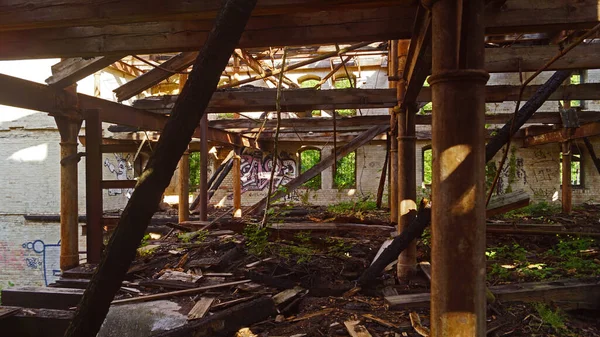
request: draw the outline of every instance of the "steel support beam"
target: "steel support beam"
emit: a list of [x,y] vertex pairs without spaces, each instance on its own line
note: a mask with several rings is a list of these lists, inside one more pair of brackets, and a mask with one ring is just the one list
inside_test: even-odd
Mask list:
[[432,200],[432,262],[433,270],[431,283],[431,337],[470,336],[484,337],[486,332],[485,263],[485,186],[484,182],[485,162],[485,84],[490,76],[484,69],[484,1],[470,1],[438,0],[432,4],[432,34],[433,74],[429,80],[432,87],[434,116],[432,125],[433,173]]

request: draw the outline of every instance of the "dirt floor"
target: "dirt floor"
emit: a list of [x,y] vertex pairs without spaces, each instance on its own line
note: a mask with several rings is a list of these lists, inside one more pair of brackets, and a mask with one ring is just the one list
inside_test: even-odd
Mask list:
[[[394,267],[388,269],[372,287],[355,292],[356,280],[370,264],[383,242],[390,238],[393,228],[386,229],[388,213],[367,203],[337,205],[327,208],[299,208],[279,206],[271,216],[273,223],[339,223],[368,224],[379,230],[360,229],[351,231],[329,230],[267,230],[251,224],[254,220],[234,221],[225,217],[214,223],[209,230],[198,230],[204,226],[167,225],[173,229],[158,239],[147,238],[138,251],[138,257],[130,269],[127,281],[143,295],[248,279],[252,282],[232,287],[210,290],[201,297],[215,297],[210,312],[214,313],[243,302],[248,302],[264,294],[273,295],[293,289],[291,296],[277,305],[280,314],[248,327],[257,336],[350,336],[344,322],[357,321],[373,336],[419,336],[408,317],[411,312],[417,313],[424,328],[429,326],[429,308],[391,309],[384,300],[383,294],[404,294],[429,292],[429,280],[421,270],[408,284],[397,284]],[[597,238],[562,235],[511,235],[487,234],[487,264],[488,286],[527,282],[591,278],[600,276],[600,248]],[[596,310],[599,304],[579,301],[575,303],[542,303],[500,302],[488,303],[487,327],[489,336],[600,336],[600,311]],[[561,214],[558,209],[546,204],[537,204],[489,220],[492,225],[516,228],[522,225],[549,225],[550,229],[572,232],[600,233],[600,205],[578,206],[571,215]],[[418,244],[418,261],[430,261],[430,232],[426,231]],[[193,283],[189,280],[177,281],[163,277],[168,272],[176,271],[202,277]],[[198,296],[176,297],[186,314],[193,306]],[[126,298],[141,295],[125,290],[117,297]]]

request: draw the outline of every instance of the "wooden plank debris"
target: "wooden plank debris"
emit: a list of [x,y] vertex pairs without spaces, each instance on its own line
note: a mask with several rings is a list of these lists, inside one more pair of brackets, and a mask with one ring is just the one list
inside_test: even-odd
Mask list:
[[46,79],[47,84],[55,88],[64,88],[79,81],[80,80],[116,62],[122,58],[122,55],[118,56],[102,56],[90,58],[72,58],[64,60],[52,66],[52,76]]
[[203,318],[210,308],[215,299],[214,297],[203,297],[198,301],[197,301],[193,308],[192,308],[188,314],[188,320],[191,320]]
[[530,201],[530,197],[528,193],[524,190],[520,190],[514,192],[503,194],[493,196],[489,203],[487,207],[486,213],[486,217],[490,217],[496,215],[505,213],[509,211],[525,207],[529,205]]
[[344,324],[347,330],[351,337],[372,337],[372,336],[366,328],[365,326],[360,324],[360,321],[345,321]]
[[[545,302],[549,303],[553,301],[583,301],[588,302],[596,300],[596,303],[600,303],[600,279],[595,279],[589,280],[564,280],[513,284],[496,286],[490,287],[490,290],[495,296],[498,301],[506,301]],[[430,302],[430,293],[418,293],[385,297],[385,301],[393,308],[429,307]]]
[[284,303],[290,300],[306,289],[303,288],[298,286],[291,289],[288,289],[281,292],[273,296],[273,300],[276,305],[279,305]]
[[282,231],[329,231],[352,232],[363,232],[368,231],[387,232],[391,232],[395,230],[395,228],[391,226],[379,225],[373,225],[350,223],[323,223],[307,222],[305,223],[275,223],[270,225],[269,228],[273,230]]
[[253,301],[243,303],[219,312],[207,317],[200,319],[188,321],[184,326],[153,335],[153,337],[192,337],[232,335],[241,328],[263,320],[276,313],[274,302],[269,296],[263,296]]
[[50,309],[44,309],[32,308],[26,309],[11,307],[0,307],[1,308],[8,311],[17,310],[15,314],[2,318],[1,323],[1,332],[2,336],[34,337],[63,336],[66,329],[74,314],[73,311]]
[[116,300],[112,301],[112,304],[120,304],[142,302],[162,299],[176,296],[189,295],[196,294],[207,290],[214,289],[242,284],[247,283],[252,280],[243,280],[225,283],[194,288],[193,289],[189,289],[170,292],[137,297],[126,299]]
[[83,296],[83,290],[79,289],[54,288],[50,287],[9,287],[2,290],[2,304],[9,306],[17,306],[27,308],[63,309],[68,309],[77,305]]

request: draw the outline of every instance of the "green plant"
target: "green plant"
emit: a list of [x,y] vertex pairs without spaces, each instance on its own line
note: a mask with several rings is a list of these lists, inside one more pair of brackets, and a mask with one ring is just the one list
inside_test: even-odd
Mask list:
[[265,253],[268,246],[268,238],[269,234],[267,228],[262,228],[257,224],[248,224],[244,229],[243,234],[246,240],[246,247],[249,253],[256,256],[261,256]]
[[431,247],[431,232],[430,228],[426,228],[423,232],[422,236],[421,237],[421,241],[423,244],[424,245],[428,247]]
[[310,243],[311,239],[311,232],[309,231],[300,231],[294,235],[294,238],[298,241],[303,244],[307,244]]
[[150,240],[150,234],[145,234],[140,243],[139,247],[143,247],[147,245],[148,243],[149,238]]
[[205,241],[207,237],[208,233],[208,231],[204,230],[200,230],[196,231],[187,233],[182,233],[178,234],[178,238],[184,243],[188,243],[193,241],[192,240],[196,239],[196,243],[199,243]]
[[498,279],[502,281],[508,281],[510,278],[511,274],[511,270],[497,263],[495,263],[491,265],[491,269],[490,270],[487,274],[488,279]]
[[[300,152],[300,173],[304,173],[311,168],[321,161],[321,154],[320,150],[314,149],[307,149]],[[317,173],[317,175],[302,185],[309,189],[317,190],[321,188],[321,175]]]
[[375,201],[369,199],[365,200],[361,200],[353,202],[349,201],[336,203],[328,206],[327,210],[332,213],[339,214],[346,214],[356,212],[361,212],[372,211],[377,209],[377,205]]
[[335,238],[329,237],[325,240],[328,244],[328,254],[333,256],[342,257],[349,253],[348,252],[353,246],[352,244],[345,242],[343,239],[339,238]]
[[525,262],[527,258],[527,252],[524,248],[519,245],[515,243],[511,246],[505,245],[497,247],[491,247],[486,250],[486,255],[489,259],[494,260],[510,260],[513,262]]
[[334,186],[338,189],[345,189],[352,188],[356,186],[356,151],[355,151],[348,154],[339,160],[336,165],[336,169],[334,177]]
[[551,327],[558,332],[566,332],[567,329],[565,323],[566,318],[563,312],[558,308],[556,310],[552,310],[549,306],[544,303],[535,303],[534,306],[544,324]]
[[287,259],[295,258],[297,264],[309,263],[312,259],[312,258],[316,253],[315,249],[307,245],[302,245],[298,246],[292,245],[282,245],[279,250],[279,254],[283,257]]
[[504,218],[511,219],[525,217],[545,217],[549,215],[556,214],[560,212],[560,206],[543,201],[531,204],[523,208],[505,213]]

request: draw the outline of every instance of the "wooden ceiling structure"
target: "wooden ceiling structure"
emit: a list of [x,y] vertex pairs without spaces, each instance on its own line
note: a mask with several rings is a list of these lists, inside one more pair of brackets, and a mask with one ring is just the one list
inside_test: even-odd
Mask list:
[[[268,77],[320,61],[360,55],[387,55],[394,89],[300,90],[287,78],[282,109],[288,111],[352,108],[394,108],[391,117],[358,117],[340,120],[340,139],[367,128],[370,132],[386,130],[378,123],[391,123],[393,139],[391,153],[397,153],[391,163],[414,163],[415,124],[433,123],[434,149],[443,148],[440,159],[441,172],[434,169],[434,206],[432,224],[434,235],[433,267],[438,268],[432,279],[432,336],[446,336],[440,331],[454,331],[448,335],[482,335],[484,310],[481,245],[486,232],[477,227],[484,222],[485,209],[477,200],[483,169],[480,147],[485,141],[483,132],[466,132],[483,126],[483,103],[514,100],[521,88],[514,86],[490,86],[486,92],[481,81],[485,73],[536,72],[582,33],[600,23],[600,3],[595,0],[486,0],[483,11],[477,1],[353,0],[259,0],[225,72],[233,71],[242,64],[256,78]],[[161,131],[168,120],[169,106],[177,97],[143,102],[134,107],[76,93],[72,85],[81,79],[103,69],[122,74],[131,80],[115,91],[120,102],[131,98],[176,74],[183,73],[194,63],[213,26],[221,1],[148,0],[142,6],[137,0],[43,0],[26,2],[9,0],[0,3],[0,60],[59,58],[64,59],[53,67],[53,77],[44,85],[0,74],[0,104],[47,112],[56,118],[62,140],[63,169],[61,184],[61,267],[77,264],[77,193],[67,186],[77,186],[76,167],[72,159],[77,157],[76,140],[82,118],[86,120],[87,145],[97,151],[86,160],[88,185],[101,190],[100,136],[101,121],[152,131]],[[230,90],[215,93],[208,109],[209,113],[274,110],[275,92],[271,90],[252,91]],[[252,138],[257,129],[256,121],[214,121],[205,129],[198,127],[194,136],[229,146],[257,148],[259,139]],[[413,214],[405,201],[415,200],[414,169],[408,164],[393,168],[391,186],[398,187],[390,200],[392,222],[398,222],[401,230],[408,225]],[[600,69],[600,44],[593,42],[594,36],[547,68],[551,70]],[[88,226],[88,261],[99,262],[101,247],[101,194],[87,195],[88,217],[99,221]],[[567,132],[563,130],[532,135],[524,142],[528,145],[561,142],[600,133],[597,122]],[[549,99],[600,99],[597,83],[560,88]],[[435,89],[449,84],[437,82],[445,76],[448,64],[457,59],[457,73],[466,78],[462,91],[450,86],[447,92]],[[306,132],[330,132],[328,119],[308,118],[288,125]],[[265,60],[281,58],[281,52],[272,50],[291,46],[291,61],[284,69],[267,66]],[[414,104],[431,101],[435,104],[433,116],[415,116]],[[539,114],[535,121],[558,122],[557,115]],[[424,80],[433,72],[432,89],[423,89]],[[530,86],[525,89],[524,101],[540,87]],[[151,68],[130,61],[129,55],[136,55]],[[464,115],[456,107],[460,101],[469,106]],[[594,113],[588,111],[582,119],[596,121]],[[507,117],[488,116],[499,123]],[[356,126],[368,118],[372,121],[366,126]],[[243,80],[224,85],[230,87],[242,84]],[[448,101],[448,106],[440,104],[440,97]],[[404,253],[399,264],[409,261]],[[63,198],[72,204],[63,208]],[[463,32],[465,27],[475,27],[473,31]]]

